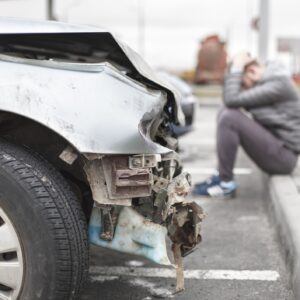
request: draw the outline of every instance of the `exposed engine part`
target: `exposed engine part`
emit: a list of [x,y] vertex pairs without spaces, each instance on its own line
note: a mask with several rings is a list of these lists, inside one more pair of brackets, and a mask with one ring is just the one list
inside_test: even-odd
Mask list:
[[159,222],[154,222],[154,216],[156,209],[153,202],[153,196],[151,196],[147,197],[137,198],[133,199],[132,208],[137,212],[147,220],[148,220],[161,225],[162,224],[159,220]]
[[186,203],[175,204],[175,212],[168,217],[167,223],[168,235],[173,243],[172,247],[176,268],[177,277],[176,292],[180,292],[184,290],[184,267],[182,258],[192,252],[195,248],[201,241],[201,237],[200,232],[201,227],[200,225],[204,217],[203,209],[194,202],[188,203],[187,201]]
[[169,163],[168,170],[168,174],[164,174],[170,179],[175,178],[173,177],[181,173],[181,167],[180,158],[177,152],[173,151],[172,152],[162,155],[162,160],[163,162],[167,162]]
[[116,172],[116,179],[115,184],[116,188],[121,187],[131,187],[148,186],[153,182],[151,174],[152,175],[148,170],[142,169],[128,170],[130,169],[117,169]]
[[152,170],[149,168],[143,168],[131,170],[129,167],[129,156],[105,156],[102,160],[105,179],[107,187],[108,194],[110,199],[125,199],[137,197],[145,197],[151,195],[151,187],[153,183]]
[[160,192],[162,190],[167,190],[168,184],[169,184],[169,180],[165,178],[156,176],[154,176],[155,183],[154,184],[152,188],[156,193]]
[[115,230],[117,223],[120,211],[120,207],[115,206],[115,207],[104,206],[101,210],[102,218],[101,217],[102,224],[100,238],[103,240],[108,241],[112,241],[114,237]]
[[167,191],[163,189],[163,190],[160,191],[156,193],[156,196],[154,204],[155,208],[156,208],[155,211],[153,218],[153,222],[161,224],[164,222],[162,220],[163,212],[165,205],[168,199]]
[[98,204],[107,205],[116,205],[131,206],[131,198],[143,197],[147,197],[151,195],[153,183],[153,179],[152,168],[157,166],[158,162],[161,160],[160,155],[150,155],[132,156],[125,155],[121,156],[103,156],[99,158],[92,159],[94,156],[89,156],[87,160],[84,161],[84,169],[93,194],[93,198]]
[[201,237],[200,233],[201,227],[201,223],[205,216],[202,208],[194,202],[187,202],[179,205],[175,205],[176,209],[175,213],[169,216],[167,223],[168,234],[170,238],[174,244],[180,244],[181,252],[183,257],[189,254],[201,241]]
[[176,286],[175,293],[177,293],[181,292],[185,290],[184,283],[184,268],[183,261],[181,253],[181,245],[176,243],[172,244],[172,249],[175,263],[176,273]]
[[[180,173],[177,177],[172,177],[178,172],[179,160],[177,155],[170,153],[162,157],[154,155],[143,155],[131,156],[127,155],[117,156],[104,156],[100,159],[89,160],[85,161],[85,169],[92,191],[94,199],[98,204],[93,210],[89,228],[91,242],[109,248],[124,252],[141,255],[161,264],[170,264],[166,249],[165,238],[167,234],[173,243],[172,247],[177,275],[177,281],[176,292],[182,291],[184,287],[184,268],[182,258],[192,252],[201,241],[200,224],[204,217],[203,209],[196,204],[185,200],[191,189],[191,181],[189,173]],[[121,208],[127,204],[133,208]]]
[[172,149],[177,149],[178,147],[178,141],[177,139],[170,136],[168,136],[166,137],[165,135],[164,139],[166,142],[168,147],[170,147]]
[[162,161],[173,160],[178,161],[176,162],[180,162],[180,158],[178,153],[173,151],[168,153],[167,153],[163,155],[162,156]]
[[155,137],[158,142],[170,149],[177,151],[178,147],[178,139],[172,136],[173,132],[171,128],[171,124],[168,121],[164,120],[161,124],[158,129]]
[[86,160],[84,166],[84,170],[87,176],[87,179],[90,185],[94,201],[99,204],[104,205],[112,205],[131,206],[131,199],[110,199],[108,193],[101,159],[96,159],[92,160]]
[[157,166],[158,162],[162,161],[161,160],[161,155],[157,154],[155,155],[138,155],[130,156],[129,159],[129,166],[131,169],[142,168],[153,168]]
[[178,176],[174,178],[174,179],[168,186],[167,192],[168,196],[168,200],[165,206],[162,217],[165,221],[168,216],[176,211],[176,209],[174,205],[178,203],[184,203],[186,197],[189,193],[191,189],[191,182],[190,175],[187,173],[183,173]]

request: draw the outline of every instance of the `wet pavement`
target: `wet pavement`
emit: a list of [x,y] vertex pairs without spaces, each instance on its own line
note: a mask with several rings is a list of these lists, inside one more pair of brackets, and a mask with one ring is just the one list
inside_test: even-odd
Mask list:
[[[268,219],[266,211],[266,189],[264,177],[240,150],[236,168],[236,179],[239,187],[237,197],[231,200],[213,200],[193,198],[205,209],[207,216],[203,224],[203,242],[196,251],[185,258],[185,267],[190,278],[186,280],[186,291],[177,295],[172,294],[175,288],[175,280],[172,276],[172,271],[167,271],[160,266],[149,262],[142,258],[114,252],[95,247],[91,247],[91,261],[90,278],[85,292],[82,296],[81,300],[99,299],[146,300],[161,298],[215,300],[222,299],[265,300],[269,299],[276,300],[290,300],[294,299],[289,282],[288,273],[285,267],[280,250],[275,230]],[[215,151],[215,118],[219,105],[219,101],[206,101],[198,107],[194,131],[181,139],[180,143],[182,160],[184,160],[186,169],[191,172],[194,182],[199,181],[209,176],[216,165]]]

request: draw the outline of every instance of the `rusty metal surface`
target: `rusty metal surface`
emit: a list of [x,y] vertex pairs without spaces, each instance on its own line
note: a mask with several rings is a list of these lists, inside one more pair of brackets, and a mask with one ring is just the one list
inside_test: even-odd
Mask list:
[[205,216],[203,211],[201,207],[194,202],[189,203],[184,203],[176,208],[176,212],[169,216],[167,223],[168,231],[169,236],[173,243],[181,245],[181,250],[182,256],[185,256],[191,252],[201,241],[201,236],[200,232],[201,228],[201,223]]
[[176,289],[176,293],[184,291],[184,266],[182,257],[190,254],[201,241],[201,236],[200,231],[201,227],[201,223],[204,218],[204,214],[202,208],[195,203],[196,202],[188,203],[186,202],[176,207],[175,212],[169,216],[167,223],[168,233],[169,237],[173,243],[172,248],[173,253],[175,262],[177,278]]

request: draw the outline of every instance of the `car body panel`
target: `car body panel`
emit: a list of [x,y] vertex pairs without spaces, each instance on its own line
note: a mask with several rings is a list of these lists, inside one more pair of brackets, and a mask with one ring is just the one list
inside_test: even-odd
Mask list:
[[93,209],[89,226],[89,239],[96,245],[108,248],[122,252],[129,253],[137,255],[141,255],[161,265],[171,265],[166,249],[167,249],[166,243],[167,233],[166,228],[158,224],[155,224],[145,219],[139,214],[129,207],[124,207],[121,212],[118,221],[113,240],[111,241],[105,241],[100,238],[102,229],[100,224],[102,224],[102,218],[100,210],[97,207]]
[[[174,105],[175,110],[174,115],[175,121],[184,124],[184,117],[180,107],[180,94],[175,88],[162,78],[143,60],[139,54],[122,42],[112,33],[104,29],[92,26],[68,24],[67,23],[48,21],[36,21],[3,17],[0,17],[0,35],[19,34],[28,34],[33,33],[34,35],[43,34],[55,34],[68,33],[73,34],[88,33],[97,35],[99,40],[103,39],[108,36],[111,41],[110,42],[111,51],[117,52],[118,48],[120,48],[122,53],[119,54],[119,60],[127,64],[128,64],[146,80],[167,92],[170,99],[175,102]],[[39,64],[43,65],[45,61],[38,61]]]
[[153,113],[153,117],[160,115],[166,100],[162,92],[148,89],[125,77],[107,64],[99,64],[94,72],[87,72],[49,68],[37,66],[0,61],[0,106],[1,110],[18,114],[34,120],[50,128],[61,135],[73,145],[79,152],[84,153],[112,154],[165,153],[172,150],[155,143],[143,133],[141,122],[147,113]]

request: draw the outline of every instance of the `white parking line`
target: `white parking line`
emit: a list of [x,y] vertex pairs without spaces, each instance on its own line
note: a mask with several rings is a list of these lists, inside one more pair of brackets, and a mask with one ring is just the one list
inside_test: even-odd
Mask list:
[[[277,271],[267,270],[185,270],[184,274],[186,279],[196,279],[225,280],[239,280],[262,281],[276,281],[281,277]],[[107,278],[112,277],[116,278],[116,276],[140,277],[151,278],[176,278],[176,274],[174,269],[160,268],[145,268],[113,267],[105,267],[93,266],[89,268],[92,276],[92,281],[97,281],[97,276],[104,277],[100,275],[103,275]]]
[[[216,170],[215,168],[199,168],[187,167],[183,169],[192,174],[196,174],[194,175],[201,174],[208,175],[213,174],[217,171]],[[234,174],[239,175],[249,175],[253,173],[252,169],[248,168],[234,168]]]
[[165,287],[157,286],[157,284],[148,281],[144,279],[138,278],[134,278],[128,282],[134,286],[141,287],[147,289],[152,296],[159,298],[174,298],[173,292],[166,288]]

